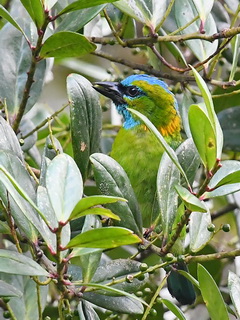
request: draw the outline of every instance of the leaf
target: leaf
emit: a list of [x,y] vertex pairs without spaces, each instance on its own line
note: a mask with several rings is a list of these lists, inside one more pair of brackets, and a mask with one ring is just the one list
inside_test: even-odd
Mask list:
[[206,114],[199,105],[191,105],[189,109],[189,122],[190,128],[195,145],[198,151],[201,158],[203,164],[209,171],[212,170],[215,165],[217,157],[217,151],[216,138],[214,130],[211,124],[209,119]]
[[[96,208],[91,208],[84,211],[83,211],[77,215],[74,219],[88,215],[93,214],[93,215],[97,215],[106,216],[106,217],[120,221],[120,218],[116,215],[110,210],[105,208],[95,207]],[[68,219],[71,220],[71,217]]]
[[233,60],[231,68],[230,77],[229,75],[229,80],[230,82],[233,81],[234,77],[236,72],[237,66],[239,55],[240,39],[240,35],[238,34],[237,34],[234,39],[235,40],[233,46]]
[[42,29],[41,28],[43,25],[45,18],[44,10],[43,5],[41,0],[21,0],[22,3],[25,8],[35,23],[38,29]]
[[10,14],[1,4],[0,7],[0,16],[7,20],[10,23],[23,34],[26,40],[28,41],[28,39],[25,33],[18,23],[17,22]]
[[200,286],[201,293],[204,301],[208,310],[210,317],[213,320],[225,320],[229,319],[229,315],[228,314],[227,309],[222,296],[214,280],[207,270],[206,270],[202,265],[198,264],[198,278]]
[[44,42],[40,52],[40,57],[43,58],[51,57],[60,58],[76,57],[80,57],[92,52],[96,49],[96,45],[90,42],[87,38],[80,34],[73,32],[63,31],[58,32],[52,35]]
[[166,153],[164,153],[161,160],[157,176],[157,196],[159,204],[161,217],[161,222],[163,230],[164,236],[167,237],[171,233],[173,224],[177,213],[178,203],[178,195],[175,189],[175,185],[180,183],[180,172],[172,161]]
[[56,216],[59,222],[65,223],[69,218],[73,209],[80,199],[82,198],[83,188],[82,178],[79,170],[76,164],[73,159],[69,156],[65,154],[58,154],[52,161],[49,165],[47,169],[46,178],[46,186],[50,201],[53,208]]
[[[227,151],[232,150],[230,151],[239,152],[240,150],[240,143],[239,139],[240,131],[240,107],[233,107],[227,109],[220,112],[219,112],[218,116],[221,127],[223,131],[224,139],[223,149]],[[225,107],[229,103],[224,100],[229,100],[230,98],[226,97],[225,99],[224,97],[220,99],[217,99],[223,101]]]
[[172,302],[169,300],[165,299],[161,299],[161,302],[166,305],[167,308],[180,320],[186,320],[186,319],[181,309]]
[[221,162],[221,166],[220,168],[214,175],[211,179],[208,185],[208,188],[211,189],[228,184],[240,183],[240,165],[239,161],[230,160],[226,160]]
[[163,137],[157,129],[150,121],[148,118],[136,110],[129,108],[128,109],[129,111],[134,114],[138,116],[137,117],[141,119],[148,128],[156,137],[165,151],[176,166],[182,175],[185,179],[188,185],[189,187],[190,185],[187,178],[187,177],[180,164],[174,151],[173,150],[167,143]]
[[[105,7],[106,5],[104,4],[102,5],[96,6],[84,9],[82,9],[79,11],[74,11],[69,13],[65,16],[62,16],[62,20],[57,27],[55,31],[55,32],[64,31],[71,31],[76,32],[78,31],[85,26],[88,22],[92,21],[94,17],[98,15]],[[73,69],[76,70],[77,72],[77,69]]]
[[215,113],[214,107],[212,99],[211,94],[206,84],[202,78],[196,70],[191,66],[191,68],[197,84],[200,90],[203,97],[205,103],[208,117],[212,126],[213,127],[216,138],[217,148],[217,159],[221,159],[223,143],[223,135],[222,130],[217,117]]
[[80,0],[72,3],[66,7],[61,11],[58,14],[58,16],[64,14],[65,14],[72,11],[78,10],[95,6],[103,4],[112,3],[118,0],[90,0],[92,1],[86,0]]
[[184,270],[178,269],[178,273],[182,275],[190,281],[194,286],[200,290],[199,286],[199,282],[188,272]]
[[117,8],[128,15],[136,20],[141,23],[149,26],[151,25],[150,21],[152,17],[152,15],[147,6],[146,1],[140,0],[132,0],[134,1],[128,0],[120,0],[113,4],[117,7]]
[[18,157],[21,162],[25,161],[24,160],[22,151],[15,133],[14,132],[12,128],[6,120],[4,120],[4,118],[0,116],[0,150],[13,152],[12,153],[17,157]]
[[231,271],[229,271],[228,280],[228,286],[230,294],[231,299],[237,313],[237,316],[240,317],[240,280],[239,278],[236,274]]
[[[32,54],[30,49],[22,34],[14,27],[7,23],[0,31],[0,55],[2,58],[0,61],[0,100],[3,105],[6,99],[7,109],[10,116],[15,116],[17,112],[22,99],[28,74],[32,59]],[[46,61],[42,60],[36,65],[35,77],[36,81],[31,85],[30,96],[27,102],[25,113],[30,110],[39,98],[42,89],[45,76],[46,66]],[[30,28],[25,19],[22,23]]]
[[141,302],[132,297],[131,298],[127,296],[108,296],[90,292],[88,293],[84,293],[83,296],[84,299],[91,302],[96,305],[106,309],[121,313],[137,315],[138,314],[143,314],[144,310],[143,306]]
[[95,180],[98,187],[103,194],[125,198],[129,202],[119,202],[107,205],[108,208],[114,212],[122,219],[118,222],[116,222],[117,225],[129,228],[130,229],[140,236],[142,235],[142,219],[141,215],[135,195],[130,182],[125,172],[121,166],[113,159],[106,155],[97,153],[92,155],[91,155],[90,159],[93,165],[93,168]]
[[199,199],[186,189],[183,187],[179,185],[175,185],[175,189],[187,208],[191,211],[206,212],[207,212],[207,209],[204,203],[205,202],[200,201]]
[[82,300],[82,301],[80,300],[78,307],[79,319],[84,320],[89,320],[87,319],[96,320],[100,320],[100,319],[90,303],[89,303],[86,301]]
[[196,252],[200,251],[211,239],[213,235],[213,233],[209,231],[208,232],[208,227],[211,223],[211,216],[209,212],[209,211],[204,213],[198,212],[192,212],[190,218],[189,226],[190,246],[190,250],[195,253]]
[[33,260],[24,255],[17,252],[12,251],[4,249],[0,249],[0,272],[14,274],[22,275],[37,276],[49,276],[49,273]]
[[203,22],[203,24],[206,20],[206,19],[211,11],[214,3],[214,0],[205,1],[203,0],[193,0],[193,1],[201,19]]
[[0,281],[0,297],[21,297],[23,294],[18,289],[11,285],[1,280]]
[[96,229],[85,232],[78,235],[72,239],[70,241],[65,248],[79,247],[102,248],[114,248],[119,246],[141,242],[141,240],[138,236],[133,234],[133,232],[127,229],[119,227],[106,227],[104,228]]
[[[188,23],[198,16],[198,13],[194,4],[192,0],[175,0],[174,4],[175,12],[175,19],[178,28],[186,26]],[[186,45],[190,48],[194,55],[201,61],[205,60],[207,58],[217,50],[218,44],[218,40],[211,43],[207,41],[198,39],[193,39],[191,40],[185,41]],[[211,35],[217,32],[216,24],[210,12],[207,18],[204,25],[204,29],[207,35]],[[202,20],[198,19],[190,25],[182,30],[180,34],[187,34],[198,33],[200,29],[201,25],[201,21]],[[203,0],[195,0],[199,2]],[[213,1],[211,0],[208,2],[210,3]],[[207,5],[204,7],[206,8],[209,6]]]
[[126,199],[118,197],[104,196],[98,195],[100,196],[91,196],[81,199],[76,205],[71,214],[70,219],[76,219],[80,213],[84,212],[85,210],[90,209],[95,206],[100,205],[108,204],[110,203],[114,203],[118,201],[126,201]]
[[211,198],[223,196],[236,192],[240,190],[240,183],[232,183],[234,184],[230,184],[221,186],[214,190],[209,192],[205,192],[202,196],[202,199],[206,199]]
[[71,130],[73,150],[74,158],[81,172],[84,181],[86,180],[90,167],[89,156],[95,152],[99,152],[100,148],[100,140],[102,120],[102,113],[97,92],[92,88],[92,84],[88,80],[81,76],[76,74],[70,74],[67,79],[67,87],[68,97],[71,107],[70,111],[71,125]]

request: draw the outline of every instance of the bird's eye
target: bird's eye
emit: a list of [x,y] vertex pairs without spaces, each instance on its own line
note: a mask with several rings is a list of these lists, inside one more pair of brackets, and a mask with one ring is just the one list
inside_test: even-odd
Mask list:
[[132,87],[128,87],[126,91],[126,94],[132,97],[134,97],[138,95],[139,94],[139,90],[135,87],[133,85]]

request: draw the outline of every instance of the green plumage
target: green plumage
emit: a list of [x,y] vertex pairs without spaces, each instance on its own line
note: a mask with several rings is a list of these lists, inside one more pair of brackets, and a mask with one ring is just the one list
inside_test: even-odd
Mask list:
[[[113,144],[111,155],[125,170],[129,178],[139,203],[142,214],[144,227],[150,227],[159,213],[158,204],[156,197],[156,180],[160,161],[164,151],[157,139],[146,127],[141,121],[133,116],[127,109],[129,107],[138,111],[145,115],[155,126],[164,137],[167,143],[175,150],[180,144],[182,139],[180,134],[181,122],[177,109],[177,103],[174,96],[168,89],[166,84],[162,81],[156,78],[145,75],[134,75],[127,78],[120,83],[108,82],[97,83],[98,87],[95,87],[99,92],[112,99],[115,104],[118,111],[124,118],[123,126],[118,133]],[[168,278],[168,284],[170,293],[178,299],[182,304],[190,304],[194,302],[195,298],[195,293],[192,284],[184,277],[176,272],[172,272]],[[186,269],[185,265],[180,265],[181,269]]]

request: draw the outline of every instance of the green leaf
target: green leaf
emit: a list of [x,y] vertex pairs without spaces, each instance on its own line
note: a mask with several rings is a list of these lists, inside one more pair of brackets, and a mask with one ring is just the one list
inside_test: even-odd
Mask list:
[[[104,9],[106,5],[104,4],[105,5],[101,5],[88,8],[80,10],[81,11],[75,11],[68,13],[66,16],[62,16],[62,20],[57,27],[55,31],[55,32],[64,31],[71,31],[76,32],[80,30],[82,28],[98,14]],[[73,70],[77,71],[77,68]]]
[[214,0],[205,1],[203,0],[193,0],[195,6],[199,14],[200,18],[203,22],[203,24],[206,20],[206,19],[211,11],[214,3]]
[[217,151],[216,136],[214,130],[208,117],[201,107],[198,105],[191,105],[189,109],[189,122],[190,128],[194,142],[204,165],[209,171],[212,170],[215,165],[217,157]]
[[207,270],[206,270],[202,265],[198,264],[198,278],[200,286],[201,293],[204,301],[208,310],[210,317],[213,320],[225,320],[229,319],[229,315],[228,314],[227,309],[222,296],[214,280]]
[[3,234],[11,234],[11,230],[7,223],[8,222],[0,221],[0,233]]
[[[105,216],[109,218],[114,219],[119,221],[121,219],[110,210],[105,208],[98,207],[94,207],[96,208],[91,208],[81,212],[74,217],[74,219],[88,215],[92,214],[97,215]],[[71,220],[71,217],[68,219]]]
[[230,184],[221,186],[214,190],[209,192],[205,192],[202,196],[201,198],[204,199],[212,198],[217,197],[224,196],[229,194],[234,193],[240,190],[240,183],[233,183],[235,184]]
[[239,161],[231,160],[226,160],[221,162],[221,166],[220,168],[214,175],[211,179],[208,185],[208,188],[211,189],[219,187],[228,184],[240,183],[240,163]]
[[38,29],[42,29],[41,28],[43,25],[45,18],[44,10],[43,5],[41,0],[21,0],[22,3],[25,8],[35,23]]
[[[240,107],[234,107],[226,109],[220,112],[219,112],[218,116],[221,127],[223,131],[224,139],[223,149],[227,151],[231,151],[238,152],[240,151],[240,143],[239,139],[240,131]],[[232,98],[230,97],[225,97],[227,98],[222,97],[222,98],[217,100],[223,101],[224,106],[229,106],[228,101]],[[234,96],[238,97],[238,94]]]
[[96,49],[96,45],[90,42],[87,38],[80,34],[73,32],[63,31],[54,34],[48,38],[44,43],[41,49],[40,54],[41,58],[53,57],[58,58],[79,57],[83,56],[89,53],[94,51]]
[[37,276],[49,276],[49,273],[45,270],[37,263],[33,260],[24,255],[17,252],[12,251],[4,249],[0,249],[0,272],[14,274],[22,275]]
[[[88,253],[90,254],[85,255],[81,255],[78,257],[82,272],[82,278],[84,282],[90,282],[96,271],[99,265],[102,253],[102,251],[97,251],[93,252]],[[98,218],[99,217],[93,216],[87,216],[85,220],[82,230],[82,233],[86,232],[93,229],[101,228],[101,223]],[[78,248],[74,248],[72,252],[73,255],[76,254],[76,250],[80,250]]]
[[78,202],[82,198],[83,188],[82,178],[79,170],[76,164],[73,159],[69,156],[65,154],[60,154],[55,157],[50,164],[47,169],[46,178],[46,186],[50,201],[53,208],[56,216],[59,222],[65,223],[69,218],[73,209]]
[[57,14],[59,15],[57,16],[68,13],[69,12],[82,9],[99,5],[107,3],[112,3],[118,0],[90,0],[92,1],[86,0],[80,0],[72,3],[66,7],[61,11]]
[[125,13],[139,22],[140,22],[149,26],[150,26],[150,22],[152,15],[147,6],[146,1],[140,0],[132,0],[134,1],[126,0],[120,0],[113,4],[118,8],[118,9]]
[[177,192],[187,208],[191,211],[206,212],[207,212],[207,209],[204,203],[205,202],[200,201],[199,199],[186,189],[183,187],[179,185],[175,185],[175,188]]
[[112,203],[114,203],[118,201],[127,201],[126,199],[118,197],[114,197],[101,195],[97,196],[91,196],[81,199],[76,205],[72,212],[71,217],[70,215],[70,220],[75,219],[78,217],[78,213],[79,214],[90,208],[98,205],[102,205]]
[[84,292],[83,297],[86,300],[91,302],[96,305],[106,309],[111,310],[115,312],[134,315],[143,314],[144,310],[143,306],[141,302],[132,297],[124,296],[115,296],[103,295],[91,292],[87,293]]
[[[17,112],[23,96],[28,74],[32,59],[32,53],[27,42],[25,40],[20,32],[10,24],[6,23],[0,31],[0,56],[2,57],[0,61],[0,100],[3,105],[6,99],[7,108],[9,115],[14,117]],[[25,111],[25,113],[30,110],[39,98],[42,89],[45,76],[46,66],[46,59],[38,62],[35,72],[35,79],[38,79],[31,86],[30,94]],[[30,22],[28,25],[26,19],[21,19],[21,23],[30,29]]]
[[17,22],[10,14],[1,4],[0,7],[0,16],[7,20],[10,23],[23,34],[26,40],[28,41],[28,39],[25,33],[18,23]]
[[184,270],[178,269],[178,273],[182,275],[190,281],[194,286],[200,290],[199,283],[190,273]]
[[[175,19],[178,28],[186,26],[188,23],[198,16],[198,12],[192,0],[175,0],[174,4],[175,12]],[[211,43],[207,41],[198,39],[193,39],[185,42],[186,44],[197,58],[201,61],[205,60],[207,58],[217,50],[218,44],[218,40]],[[205,22],[204,27],[205,31],[207,35],[211,35],[217,32],[216,24],[211,14],[209,14]],[[182,30],[180,34],[187,34],[198,33],[201,25],[201,21],[202,20],[198,19],[190,25]],[[208,4],[204,7],[207,8]],[[196,0],[199,2],[200,0]],[[210,0],[209,3],[212,1]]]
[[100,319],[90,303],[89,303],[86,301],[82,300],[82,301],[80,300],[78,307],[79,319],[84,320],[90,320],[88,319],[95,320],[100,320]]
[[7,283],[1,280],[0,281],[0,297],[21,297],[23,295],[22,292],[21,292],[16,288],[14,286]]
[[148,128],[156,137],[165,151],[176,166],[182,175],[185,179],[188,185],[189,187],[190,185],[186,175],[180,164],[174,151],[173,150],[167,143],[163,137],[157,129],[151,122],[148,118],[136,110],[129,108],[128,109],[129,111],[134,114],[138,116],[137,117],[141,119]]
[[229,270],[228,281],[228,286],[230,294],[231,299],[237,313],[237,316],[240,317],[240,280],[238,276],[234,273],[230,271]]
[[84,181],[86,180],[90,167],[89,156],[95,152],[99,152],[100,148],[100,142],[102,119],[102,113],[97,92],[92,88],[92,84],[85,78],[76,74],[70,74],[67,79],[67,87],[68,97],[71,107],[70,111],[71,123],[71,130],[74,158],[81,172]]
[[161,160],[157,176],[157,196],[159,203],[161,218],[161,222],[163,230],[164,236],[167,237],[171,233],[173,224],[177,213],[178,203],[178,197],[177,193],[175,189],[175,185],[180,183],[180,173],[178,169],[166,153],[164,153]]
[[161,301],[175,316],[180,320],[186,320],[186,319],[181,309],[176,305],[172,302],[166,299],[161,299]]
[[125,198],[129,202],[119,202],[107,205],[108,208],[114,212],[122,219],[118,222],[116,222],[117,225],[129,228],[130,229],[140,236],[142,235],[142,218],[135,195],[130,182],[125,172],[121,166],[113,159],[106,155],[98,153],[91,155],[90,159],[93,165],[94,175],[96,183],[98,187],[103,194]]
[[234,40],[233,51],[233,60],[231,68],[230,77],[229,75],[229,80],[230,82],[233,81],[234,77],[236,72],[237,66],[239,55],[240,39],[240,35],[238,34],[237,34],[234,39],[235,41]]
[[85,232],[78,235],[72,239],[70,241],[65,248],[79,247],[102,248],[114,248],[119,246],[141,242],[141,239],[136,235],[134,235],[132,231],[124,228],[118,227],[106,227],[104,228],[96,229]]
[[206,106],[207,115],[213,128],[216,137],[217,149],[217,159],[221,159],[223,143],[223,135],[222,130],[215,112],[211,94],[206,84],[198,72],[191,66],[191,68],[197,84],[200,90]]
[[211,216],[209,212],[209,211],[204,213],[200,212],[192,212],[190,218],[189,226],[190,246],[190,250],[195,253],[196,252],[200,251],[211,239],[213,235],[213,233],[209,231],[208,232],[208,227],[211,223]]

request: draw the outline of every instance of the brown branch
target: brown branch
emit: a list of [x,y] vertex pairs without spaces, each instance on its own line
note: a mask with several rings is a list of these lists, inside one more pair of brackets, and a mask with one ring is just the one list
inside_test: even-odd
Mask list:
[[212,254],[203,255],[195,256],[189,256],[185,258],[185,262],[187,263],[194,262],[206,262],[214,260],[222,259],[227,258],[233,258],[237,256],[240,256],[240,249],[235,249],[237,250],[229,251],[225,251]]
[[[143,45],[144,46],[150,46],[156,43],[161,42],[182,42],[187,40],[191,40],[198,39],[207,41],[212,42],[216,40],[216,39],[231,38],[240,33],[240,26],[232,28],[225,29],[217,33],[210,35],[201,34],[197,32],[189,34],[181,35],[169,35],[159,36],[155,37],[155,36],[142,37],[124,40],[125,46],[130,48]],[[113,45],[118,43],[114,37],[104,37],[106,38],[98,37],[92,37],[88,39],[95,43],[106,45],[108,44]]]

